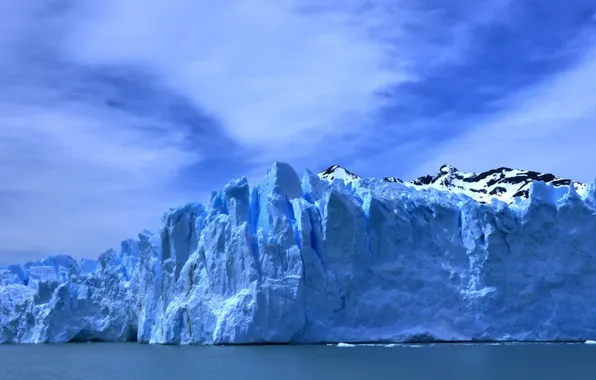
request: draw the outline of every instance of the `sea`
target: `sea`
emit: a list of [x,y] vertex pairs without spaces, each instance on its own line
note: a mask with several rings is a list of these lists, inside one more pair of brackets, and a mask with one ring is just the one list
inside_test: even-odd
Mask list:
[[366,346],[335,345],[295,346],[167,346],[160,345],[100,343],[82,343],[78,344],[0,345],[0,380],[68,380],[201,379],[208,380],[231,379],[254,380],[316,380],[320,379],[343,380],[355,379],[370,380],[376,379],[417,380],[424,379],[535,380],[552,380],[596,379],[596,345],[582,344],[445,344]]

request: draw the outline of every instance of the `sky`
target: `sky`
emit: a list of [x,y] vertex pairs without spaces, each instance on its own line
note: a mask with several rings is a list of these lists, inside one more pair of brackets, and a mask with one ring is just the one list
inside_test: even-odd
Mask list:
[[290,162],[299,173],[307,168],[317,172],[337,163],[363,176],[412,178],[437,172],[440,165],[448,163],[463,171],[482,171],[501,166],[542,171],[586,182],[596,177],[596,21],[596,5],[593,0],[483,0],[317,0],[171,0],[167,2],[132,0],[0,0],[0,264],[26,261],[64,252],[77,257],[93,257],[146,229],[158,230],[163,212],[182,203],[207,200],[211,190],[220,188],[230,179],[246,176],[254,184],[274,161]]

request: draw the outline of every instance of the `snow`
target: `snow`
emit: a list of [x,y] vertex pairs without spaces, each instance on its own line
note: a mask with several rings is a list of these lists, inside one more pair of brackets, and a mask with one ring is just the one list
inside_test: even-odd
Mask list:
[[351,181],[359,181],[360,177],[353,173],[342,167],[337,165],[330,166],[325,172],[320,173],[320,177],[329,181],[338,180],[353,182]]
[[[462,172],[450,165],[441,166],[437,175],[420,177],[408,182],[404,182],[394,177],[385,177],[382,181],[402,183],[415,189],[425,189],[432,188],[442,191],[448,191],[454,193],[463,194],[481,203],[491,203],[493,199],[511,204],[527,197],[531,182],[542,181],[564,191],[571,184],[581,196],[586,190],[586,184],[576,182],[549,174],[545,174],[531,171],[507,168],[503,167],[480,173],[472,173]],[[330,181],[340,179],[345,183],[350,183],[362,180],[359,176],[338,165],[334,165],[318,175],[323,179]]]
[[[166,211],[159,234],[143,231],[137,238],[124,241],[118,251],[108,250],[95,259],[77,261],[66,255],[58,255],[36,262],[0,268],[0,343],[91,341],[131,341],[177,344],[315,343],[404,343],[442,341],[596,341],[596,183],[564,185],[534,181],[527,185],[528,197],[515,197],[517,201],[478,202],[464,192],[383,180],[328,178],[308,171],[300,178],[288,164],[275,163],[260,183],[250,187],[246,178],[234,180],[213,195],[208,206],[192,203]],[[462,174],[449,167],[441,169],[442,174]]]

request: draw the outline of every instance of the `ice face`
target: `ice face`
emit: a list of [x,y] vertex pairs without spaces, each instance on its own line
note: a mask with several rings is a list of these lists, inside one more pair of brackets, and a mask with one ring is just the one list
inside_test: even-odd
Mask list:
[[194,202],[167,211],[159,235],[144,230],[137,238],[123,242],[119,251],[108,250],[96,260],[77,261],[66,255],[57,255],[38,262],[0,267],[0,342],[127,341],[180,344],[391,342],[440,340],[596,340],[596,183],[587,184],[580,195],[572,182],[568,187],[533,181],[528,188],[528,198],[510,204],[497,199],[483,205],[463,194],[432,188],[415,188],[402,183],[364,179],[349,182],[339,177],[327,180],[307,171],[301,179],[289,165],[276,162],[258,185],[250,187],[245,177],[232,181],[213,195],[208,207]]

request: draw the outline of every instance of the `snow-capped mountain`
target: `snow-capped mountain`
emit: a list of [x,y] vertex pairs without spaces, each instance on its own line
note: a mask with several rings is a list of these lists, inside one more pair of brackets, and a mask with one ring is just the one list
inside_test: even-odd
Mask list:
[[[494,169],[479,173],[462,172],[450,165],[442,165],[437,175],[426,175],[406,182],[394,177],[386,177],[382,179],[387,182],[403,183],[418,189],[427,188],[432,188],[449,191],[463,193],[481,203],[488,203],[493,198],[509,203],[513,203],[518,199],[524,199],[528,197],[529,187],[532,182],[541,181],[556,187],[569,186],[572,182],[577,192],[581,195],[587,186],[583,183],[559,177],[549,173],[540,173],[535,171],[514,169],[505,167]],[[347,182],[360,180],[361,177],[338,165],[334,165],[319,174],[321,178],[331,181],[335,179],[341,179]]]
[[329,181],[332,181],[336,179],[340,179],[346,181],[352,181],[360,179],[359,176],[349,171],[343,167],[338,165],[333,165],[324,171],[318,174],[320,177],[325,179]]

